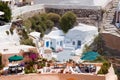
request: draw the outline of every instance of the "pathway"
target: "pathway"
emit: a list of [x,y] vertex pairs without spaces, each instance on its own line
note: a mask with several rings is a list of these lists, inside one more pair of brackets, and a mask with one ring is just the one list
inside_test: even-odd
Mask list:
[[101,27],[101,32],[104,33],[109,33],[120,37],[120,32],[113,23],[114,18],[116,9],[117,9],[118,4],[119,0],[113,0],[112,7],[113,8],[109,8],[106,13],[105,15],[104,13],[103,20],[103,27]]
[[117,80],[117,76],[115,74],[113,67],[113,66],[112,64],[109,70],[107,75],[106,73],[106,80]]

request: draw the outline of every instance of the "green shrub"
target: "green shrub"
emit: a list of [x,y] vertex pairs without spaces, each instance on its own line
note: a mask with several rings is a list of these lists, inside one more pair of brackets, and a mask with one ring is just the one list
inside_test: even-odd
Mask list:
[[101,68],[98,72],[98,74],[107,74],[108,72],[108,70],[111,65],[109,62],[104,62],[102,66],[101,67]]
[[21,33],[21,34],[23,38],[24,39],[28,39],[28,35],[26,31],[25,30],[24,28]]
[[90,45],[89,47],[86,43],[83,50],[83,54],[84,53],[91,51]]
[[28,45],[35,46],[35,43],[33,43],[33,40],[28,38],[29,39],[24,39],[20,41],[21,44]]
[[107,68],[108,68],[112,65],[107,61],[103,63],[103,66]]
[[54,24],[58,23],[60,19],[61,18],[59,14],[53,13],[49,13],[48,12],[47,17],[50,21],[54,22]]
[[26,67],[24,70],[25,74],[28,74],[30,72]]
[[3,69],[4,65],[2,63],[2,54],[0,54],[0,70]]
[[1,16],[4,17],[2,19],[7,22],[9,22],[11,19],[11,13],[12,15],[11,10],[9,7],[7,3],[3,2],[0,1],[0,11],[3,11],[4,13],[5,14]]
[[14,29],[10,28],[10,32],[13,36],[13,30]]
[[25,74],[34,73],[38,72],[31,66],[30,69],[26,68],[24,70]]
[[69,29],[71,29],[74,25],[76,21],[76,16],[73,12],[69,11],[67,12],[61,17],[60,22],[61,29],[62,29],[64,33],[67,33]]
[[6,34],[9,35],[9,31],[6,31]]
[[99,69],[98,74],[107,74],[108,73],[108,69],[104,66],[102,66],[100,70]]
[[24,21],[23,24],[24,25],[26,30],[27,30],[28,33],[29,31],[30,33],[32,24],[31,21],[28,19]]
[[47,20],[46,22],[47,28],[52,29],[54,25],[54,24],[51,20]]

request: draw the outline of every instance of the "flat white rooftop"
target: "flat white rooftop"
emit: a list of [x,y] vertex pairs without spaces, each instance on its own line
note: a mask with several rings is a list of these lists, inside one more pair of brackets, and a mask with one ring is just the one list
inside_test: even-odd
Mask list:
[[[79,7],[80,6],[86,6],[86,7],[88,6],[101,7],[101,8],[105,7],[108,3],[112,1],[113,0],[49,0],[51,1],[45,0],[34,0],[35,5],[36,4],[40,4],[51,5],[59,5],[57,6],[62,5],[66,6],[67,4],[67,6],[74,5],[74,6],[72,7],[77,6]],[[63,8],[64,8],[64,7],[63,6]],[[79,5],[79,6],[78,6],[78,5]]]
[[1,54],[18,54],[21,50],[28,51],[29,51],[30,48],[34,48],[36,47],[25,45],[0,45],[0,50]]

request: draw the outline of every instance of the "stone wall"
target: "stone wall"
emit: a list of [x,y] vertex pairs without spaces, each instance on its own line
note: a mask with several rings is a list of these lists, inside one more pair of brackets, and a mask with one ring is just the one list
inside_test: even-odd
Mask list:
[[45,9],[47,13],[51,12],[56,13],[62,15],[66,12],[68,11],[72,11],[76,14],[78,18],[77,21],[80,23],[85,23],[92,24],[96,26],[96,25],[98,22],[99,21],[103,20],[102,19],[102,10],[86,9],[61,9],[49,8],[45,8]]
[[12,9],[12,16],[13,20],[17,18],[18,17],[22,17],[24,19],[31,17],[36,14],[45,13],[45,9],[43,4],[36,4],[38,5],[33,5],[29,6],[17,7],[16,9],[16,7]]
[[120,56],[120,37],[107,33],[102,33],[102,37],[104,41],[105,45],[105,49],[104,49],[107,54],[108,52],[108,55],[112,56],[110,55],[116,56]]
[[78,17],[89,17],[91,15],[101,16],[102,12],[101,10],[97,10],[89,9],[61,9],[49,8],[45,8],[45,9],[47,13],[52,12],[56,13],[61,15],[68,11],[73,11],[77,16]]
[[[8,58],[12,56],[16,55],[16,53],[13,53],[9,54],[2,54],[2,63],[4,66],[8,66],[9,62]],[[18,53],[17,55],[19,55]]]
[[[20,17],[24,20],[24,19],[26,19],[34,16],[34,15],[37,15],[37,14],[42,14],[42,13],[45,13],[44,9],[40,9],[40,10],[34,10],[34,11],[27,12],[20,15]],[[18,17],[19,17],[19,16]]]
[[[50,5],[46,4],[48,5],[41,4],[37,4],[35,5],[27,6],[16,8],[12,10],[12,17],[17,18],[19,16],[23,18],[27,18],[31,17],[36,14],[47,12],[47,13],[51,12],[56,13],[61,15],[68,11],[72,11],[76,14],[79,19],[78,18],[78,22],[93,24],[96,26],[97,23],[98,25],[98,22],[102,21],[103,15],[104,10],[99,6],[89,6],[73,5]],[[110,3],[103,9],[107,9],[105,8],[111,5],[111,3]]]

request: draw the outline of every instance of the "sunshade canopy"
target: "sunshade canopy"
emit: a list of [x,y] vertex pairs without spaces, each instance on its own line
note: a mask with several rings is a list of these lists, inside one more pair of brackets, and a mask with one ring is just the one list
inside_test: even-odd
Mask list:
[[15,55],[10,57],[7,59],[11,62],[12,61],[19,61],[24,59],[22,58],[24,57]]

